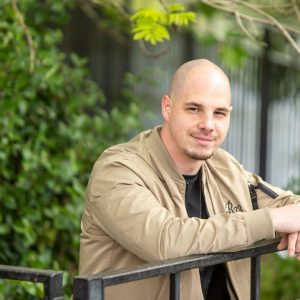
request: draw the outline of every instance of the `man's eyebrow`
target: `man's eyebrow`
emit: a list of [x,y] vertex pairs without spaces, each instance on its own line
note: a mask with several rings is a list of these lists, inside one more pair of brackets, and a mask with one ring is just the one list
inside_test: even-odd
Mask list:
[[218,111],[230,112],[232,110],[229,108],[224,107],[220,107],[215,109]]
[[[184,104],[185,107],[192,106],[197,107],[201,107],[199,108],[203,107],[203,105],[196,102],[188,102]],[[231,110],[231,105],[229,108],[225,107],[216,107],[215,110],[220,111],[226,112],[230,112]]]
[[202,107],[204,106],[196,102],[188,102],[183,105],[185,106],[191,106]]

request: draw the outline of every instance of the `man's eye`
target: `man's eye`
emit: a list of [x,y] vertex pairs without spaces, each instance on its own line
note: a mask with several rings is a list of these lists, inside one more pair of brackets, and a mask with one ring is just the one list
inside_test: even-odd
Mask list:
[[226,116],[227,115],[226,112],[222,111],[216,111],[215,114],[219,116]]
[[198,112],[199,110],[199,108],[195,107],[190,107],[189,106],[188,111],[193,112]]

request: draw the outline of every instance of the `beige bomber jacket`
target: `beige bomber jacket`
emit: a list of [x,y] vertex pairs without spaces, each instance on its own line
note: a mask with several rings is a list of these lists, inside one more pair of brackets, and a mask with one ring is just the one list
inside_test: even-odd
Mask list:
[[[274,238],[275,234],[267,206],[279,206],[300,201],[300,197],[267,184],[259,177],[244,170],[234,158],[222,149],[217,150],[213,156],[205,162],[202,168],[202,185],[210,218],[206,220],[198,218],[188,218],[185,206],[185,182],[172,160],[162,142],[159,134],[160,126],[139,135],[127,143],[114,146],[104,151],[95,164],[89,181],[81,225],[79,274],[94,274],[100,272],[134,266],[148,262],[154,262],[187,255],[238,250],[257,241]],[[169,300],[169,276],[153,278],[105,288],[105,299],[112,300]],[[250,264],[248,259],[226,263],[229,276],[228,286],[232,299],[250,299]],[[198,269],[181,272],[181,284],[180,289],[181,299],[189,300],[202,299],[202,295]],[[255,184],[262,182],[279,195],[275,200],[258,190],[259,209],[253,211],[247,182]]]

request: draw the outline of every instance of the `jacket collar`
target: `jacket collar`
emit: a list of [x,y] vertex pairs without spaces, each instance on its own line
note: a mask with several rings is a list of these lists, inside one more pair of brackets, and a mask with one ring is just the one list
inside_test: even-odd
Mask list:
[[150,158],[156,169],[158,175],[163,181],[164,177],[162,173],[168,173],[171,178],[176,181],[180,183],[185,183],[183,176],[181,175],[179,171],[164,145],[162,140],[160,136],[160,131],[161,133],[162,126],[156,126],[152,131],[149,137],[146,142],[146,144],[149,148]]
[[[186,183],[183,177],[180,173],[173,160],[169,154],[161,139],[160,134],[162,128],[161,124],[152,130],[146,143],[149,149],[150,156],[157,170],[163,170],[170,175],[172,179],[180,183]],[[206,162],[204,162],[201,169],[202,175],[202,180],[203,184],[205,184],[209,170],[208,166]],[[163,180],[164,179],[161,173],[158,172],[158,176]]]

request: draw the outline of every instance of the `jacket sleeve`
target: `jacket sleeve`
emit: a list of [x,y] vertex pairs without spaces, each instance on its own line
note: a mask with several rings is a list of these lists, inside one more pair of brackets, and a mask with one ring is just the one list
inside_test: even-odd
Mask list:
[[[91,177],[88,192],[88,199],[92,214],[91,218],[95,225],[101,228],[114,240],[124,248],[147,262],[169,259],[176,257],[194,254],[236,250],[249,245],[249,229],[244,213],[224,214],[213,216],[207,220],[196,218],[182,218],[172,215],[170,211],[163,207],[141,180],[139,175],[125,165],[118,162],[111,164],[107,167],[101,163],[95,165]],[[261,231],[258,239],[269,239],[274,238],[271,221]],[[261,220],[268,219],[268,212],[266,208],[257,211],[248,213],[255,215]]]

